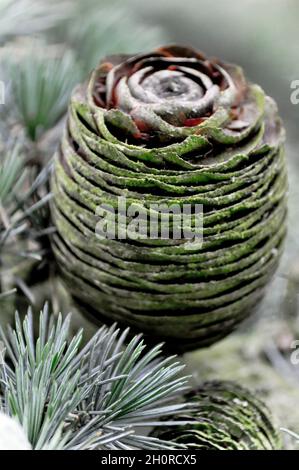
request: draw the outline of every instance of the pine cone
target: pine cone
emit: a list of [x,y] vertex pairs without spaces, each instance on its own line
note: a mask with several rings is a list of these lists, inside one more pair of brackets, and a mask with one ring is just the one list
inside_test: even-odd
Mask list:
[[202,387],[186,396],[186,400],[194,405],[194,410],[173,418],[176,420],[193,422],[191,424],[158,428],[153,431],[152,435],[164,440],[185,444],[189,449],[206,450],[279,450],[281,446],[281,441],[271,422],[271,416],[267,406],[248,390],[232,382],[227,381],[221,382],[212,381],[205,383]]
[[[169,45],[146,55],[130,56],[112,56],[101,63],[88,82],[74,90],[69,109],[68,122],[56,160],[52,188],[55,195],[52,210],[58,233],[53,242],[55,253],[63,275],[75,300],[97,321],[107,323],[114,321],[166,342],[177,350],[189,350],[210,344],[226,335],[254,309],[278,264],[285,232],[287,178],[283,145],[284,132],[274,101],[265,95],[261,88],[246,81],[240,68],[211,59],[192,49]],[[202,207],[203,231],[198,223],[200,216],[193,212],[190,224],[180,225],[175,214],[165,218],[154,204],[170,207],[174,204],[183,212],[188,205],[192,209]],[[136,230],[136,208],[143,214],[139,219],[147,224],[141,231]],[[169,236],[156,236],[165,233],[169,228]]]

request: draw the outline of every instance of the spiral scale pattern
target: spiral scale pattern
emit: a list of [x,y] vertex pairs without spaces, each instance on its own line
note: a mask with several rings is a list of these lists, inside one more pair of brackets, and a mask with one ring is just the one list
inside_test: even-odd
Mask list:
[[[284,151],[284,132],[274,101],[265,95],[261,88],[246,81],[240,68],[211,59],[192,49],[175,46],[166,46],[146,55],[131,56],[112,56],[101,63],[87,82],[74,91],[69,108],[67,125],[56,157],[52,187],[54,195],[52,210],[57,230],[52,244],[63,276],[74,298],[83,309],[97,321],[107,323],[116,321],[137,331],[141,331],[155,339],[161,339],[176,350],[186,350],[208,345],[223,337],[251,312],[262,296],[266,285],[276,269],[281,254],[285,231],[287,178]],[[186,249],[187,239],[120,238],[99,239],[96,232],[99,206],[107,205],[115,210],[118,226],[127,227],[133,216],[119,213],[118,197],[126,198],[126,207],[142,207],[149,218],[153,212],[153,204],[203,205],[203,240],[201,245]],[[174,231],[176,220],[170,216],[170,234]],[[161,231],[165,222],[159,219],[157,225]]]
[[212,381],[204,384],[197,390],[186,395],[185,400],[192,405],[192,411],[179,416],[167,418],[171,421],[191,422],[190,424],[156,428],[152,434],[161,439],[186,445],[187,449],[200,450],[281,450],[280,438],[272,423],[271,414],[266,405],[251,392],[233,382],[227,381]]

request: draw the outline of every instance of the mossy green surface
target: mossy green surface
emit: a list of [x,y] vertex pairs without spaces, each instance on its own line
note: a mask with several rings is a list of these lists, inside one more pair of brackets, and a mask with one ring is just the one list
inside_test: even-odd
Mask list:
[[[239,67],[211,62],[195,51],[173,46],[155,52],[151,55],[122,59],[113,57],[100,65],[88,82],[75,90],[70,104],[67,126],[56,157],[52,186],[54,197],[52,213],[58,233],[53,239],[53,248],[64,278],[75,300],[98,322],[110,323],[114,321],[142,332],[156,340],[163,340],[179,352],[210,344],[232,331],[236,325],[250,314],[263,295],[265,287],[276,269],[282,252],[285,233],[287,179],[284,150],[284,131],[274,102],[258,86],[247,83]],[[126,198],[126,204],[144,208],[147,218],[155,213],[152,204],[203,204],[203,243],[186,250],[187,239],[154,238],[99,239],[95,230],[98,222],[97,207],[107,204],[116,211],[116,221],[123,230],[133,218],[117,213],[119,196]],[[158,78],[161,71],[168,80],[184,75],[183,80],[192,78],[189,92],[197,95],[199,83],[205,94],[191,103],[179,95],[176,100],[160,97],[162,83]],[[149,102],[148,88],[136,76],[144,73],[144,64],[155,64],[145,80],[159,81],[157,87],[149,89],[158,95]],[[170,233],[174,232],[177,222],[170,216]],[[157,228],[162,229],[166,223],[158,219]],[[177,67],[181,75],[170,75],[177,72],[170,67]]]
[[272,423],[272,417],[266,406],[255,394],[235,383],[227,381],[213,381],[204,384],[196,390],[186,395],[184,399],[192,405],[190,411],[179,416],[175,420],[189,421],[187,425],[171,426],[164,428],[158,428],[152,432],[154,436],[186,445],[188,449],[199,450],[279,450],[281,446],[281,440]]

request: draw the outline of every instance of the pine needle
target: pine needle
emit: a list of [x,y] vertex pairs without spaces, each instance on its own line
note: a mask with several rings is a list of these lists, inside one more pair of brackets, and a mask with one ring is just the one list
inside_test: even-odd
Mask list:
[[181,377],[182,365],[170,358],[162,358],[160,345],[145,352],[145,346],[140,336],[136,336],[126,345],[128,330],[122,332],[115,326],[110,328],[102,327],[86,346],[81,349],[82,330],[70,339],[70,315],[64,319],[60,314],[56,318],[49,316],[48,308],[46,304],[40,315],[38,338],[34,338],[32,313],[30,309],[22,324],[16,313],[15,328],[7,333],[0,329],[0,339],[6,351],[4,363],[0,369],[0,385],[2,408],[6,414],[17,419],[23,428],[29,441],[34,449],[166,449],[177,448],[173,443],[160,441],[155,438],[139,434],[138,427],[149,428],[158,422],[164,425],[160,418],[180,412],[189,406],[178,402],[178,398],[186,389],[188,377]]

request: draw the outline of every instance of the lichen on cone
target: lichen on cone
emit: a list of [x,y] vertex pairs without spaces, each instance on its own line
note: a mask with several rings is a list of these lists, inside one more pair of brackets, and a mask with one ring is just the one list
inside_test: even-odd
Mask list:
[[[284,150],[284,131],[274,101],[258,86],[248,82],[239,67],[208,58],[193,49],[176,46],[165,46],[148,54],[133,56],[114,56],[106,58],[92,74],[88,81],[75,89],[70,103],[67,124],[56,159],[52,185],[54,196],[52,212],[57,229],[53,242],[54,251],[64,278],[77,304],[96,321],[106,323],[117,322],[156,339],[163,340],[174,349],[184,351],[211,344],[228,334],[254,310],[278,264],[285,235],[287,177]],[[132,218],[117,213],[119,197],[126,198],[126,204],[145,208],[148,217],[151,213],[153,204],[203,205],[203,240],[201,246],[186,250],[187,239],[117,238],[99,239],[95,231],[98,222],[97,207],[107,205],[115,209],[118,225],[125,225]],[[164,227],[161,219],[159,229]]]
[[186,445],[188,449],[199,450],[281,450],[281,439],[272,422],[272,416],[266,405],[253,393],[247,389],[231,381],[212,381],[205,383],[196,390],[189,393],[185,396],[186,401],[194,406],[189,411],[173,418],[173,421],[190,421],[185,425],[172,425],[167,428],[161,427],[153,430],[152,435],[161,439]]

